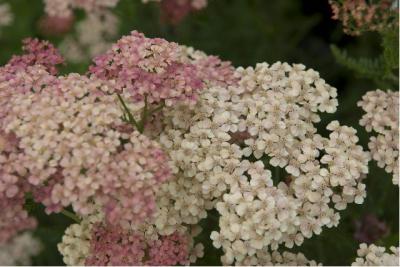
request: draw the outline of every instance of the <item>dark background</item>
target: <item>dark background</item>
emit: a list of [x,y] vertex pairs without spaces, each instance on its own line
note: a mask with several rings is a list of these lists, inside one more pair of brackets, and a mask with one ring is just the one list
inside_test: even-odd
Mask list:
[[[209,54],[219,55],[222,59],[232,61],[235,66],[253,66],[258,62],[268,62],[285,61],[291,63],[301,63],[320,72],[321,76],[330,84],[338,89],[339,97],[339,108],[335,114],[323,115],[323,119],[319,126],[320,132],[324,134],[324,126],[332,120],[337,120],[358,130],[361,144],[367,149],[369,134],[357,124],[363,113],[356,104],[366,92],[379,88],[372,81],[360,78],[352,71],[336,63],[329,46],[333,44],[348,51],[353,56],[375,57],[381,53],[380,38],[377,33],[367,33],[357,37],[346,36],[343,32],[340,22],[332,20],[330,7],[327,0],[281,0],[277,1],[255,0],[210,0],[207,8],[191,15],[175,26],[165,24],[160,19],[159,5],[153,3],[145,5],[138,0],[121,0],[114,12],[120,17],[120,37],[134,29],[143,32],[149,37],[160,37],[202,50]],[[376,244],[388,247],[392,245],[398,246],[399,210],[398,187],[392,184],[390,175],[377,167],[375,162],[371,161],[369,174],[366,180],[367,186],[367,198],[363,205],[351,204],[341,215],[341,221],[337,228],[323,230],[322,234],[305,241],[303,246],[292,250],[303,252],[308,259],[313,259],[326,265],[349,265],[354,261],[359,242],[354,238],[355,222],[360,220],[365,214],[372,214],[385,223],[387,228],[387,234],[376,240]],[[43,4],[41,0],[0,0],[11,4],[15,16],[13,25],[3,29],[0,38],[0,63],[4,64],[13,54],[20,53],[21,40],[26,37],[37,37],[43,39],[48,39],[57,44],[62,38],[45,36],[38,31],[37,22],[43,15]],[[61,215],[45,216],[40,206],[31,206],[29,211],[39,217],[40,222],[35,234],[40,237],[45,247],[42,253],[33,260],[35,265],[64,265],[55,245],[61,240],[64,228],[73,221]],[[219,258],[222,252],[213,248],[209,239],[209,232],[218,228],[218,217],[215,211],[211,211],[209,218],[201,222],[205,229],[199,238],[205,246],[205,256],[195,264],[202,265],[220,265]],[[70,64],[63,67],[62,73],[75,72],[85,73],[89,61],[81,64]],[[78,11],[76,15],[79,20],[85,15]],[[367,227],[369,231],[374,231],[374,225]],[[380,88],[397,90],[399,88]]]

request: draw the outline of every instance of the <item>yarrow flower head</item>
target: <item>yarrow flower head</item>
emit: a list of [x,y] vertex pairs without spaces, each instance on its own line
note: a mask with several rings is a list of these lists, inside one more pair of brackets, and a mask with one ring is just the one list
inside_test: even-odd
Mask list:
[[0,201],[0,205],[2,210],[0,224],[0,243],[6,242],[20,231],[36,227],[36,220],[28,215],[27,211],[24,210],[25,196],[31,189],[31,185],[26,181],[25,176],[27,172],[25,168],[24,154],[18,146],[20,139],[13,133],[6,132],[5,128],[9,121],[13,106],[10,101],[18,94],[21,98],[27,93],[41,89],[43,85],[53,83],[54,79],[46,70],[56,72],[55,64],[61,63],[62,59],[56,51],[53,46],[46,42],[42,43],[37,40],[28,39],[24,42],[26,54],[19,56],[14,56],[5,66],[0,68]]
[[58,51],[53,45],[46,41],[41,41],[37,39],[26,38],[23,42],[23,48],[24,54],[19,56],[13,56],[9,63],[3,69],[17,69],[24,70],[29,66],[33,66],[37,65],[41,66],[45,69],[51,74],[56,74],[57,70],[56,66],[64,62],[63,58]]
[[151,215],[154,209],[154,188],[169,178],[169,169],[166,157],[157,144],[135,131],[121,132],[119,127],[123,125],[122,114],[115,96],[104,94],[109,89],[100,81],[74,74],[64,77],[58,78],[58,84],[45,86],[40,92],[33,92],[16,96],[11,100],[12,112],[9,117],[5,130],[10,133],[14,133],[20,141],[18,146],[23,152],[25,167],[28,171],[25,178],[35,187],[34,194],[37,200],[43,203],[49,212],[58,211],[63,207],[71,205],[78,214],[85,215],[90,213],[94,203],[101,203],[109,221],[125,223],[146,218]]
[[399,258],[399,248],[393,247],[390,248],[391,253],[388,253],[384,247],[380,247],[373,244],[369,245],[362,243],[357,251],[358,256],[352,266],[399,266],[400,263]]
[[[205,80],[210,80],[201,71],[189,58],[185,58],[184,49],[177,44],[169,42],[165,40],[157,38],[151,39],[138,32],[134,31],[130,35],[123,37],[109,50],[105,54],[98,56],[94,60],[94,65],[89,68],[92,75],[100,79],[113,82],[112,87],[121,92],[123,91],[129,93],[133,101],[142,101],[146,98],[149,103],[159,103],[163,101],[169,106],[178,101],[182,101],[192,103],[196,101],[199,91],[204,88]],[[223,63],[221,66],[225,72],[226,67]]]
[[194,246],[193,240],[194,234],[188,231],[175,232],[168,235],[159,235],[152,225],[143,225],[138,229],[130,229],[122,228],[118,225],[112,225],[101,223],[101,216],[90,216],[85,219],[79,224],[72,224],[66,231],[61,243],[58,246],[59,250],[64,257],[64,262],[69,265],[141,265],[186,265],[202,254],[202,247]]
[[70,205],[80,215],[86,215],[91,213],[95,204],[100,205],[108,222],[125,224],[143,220],[151,216],[155,209],[155,191],[158,185],[170,178],[168,160],[158,144],[136,131],[122,120],[122,113],[115,95],[109,95],[110,89],[101,81],[74,74],[63,77],[57,77],[51,74],[56,72],[55,65],[62,60],[51,45],[34,41],[28,41],[25,49],[29,54],[13,57],[8,64],[0,69],[0,102],[4,104],[0,109],[1,149],[0,190],[4,205],[13,205],[14,209],[6,209],[9,213],[1,213],[11,220],[4,220],[4,229],[12,233],[10,226],[20,230],[32,227],[33,223],[22,208],[25,192],[32,192],[35,199],[45,205],[47,212],[57,212]]
[[[220,233],[214,231],[211,236],[217,248],[222,247],[225,255],[222,259],[224,264],[241,263],[244,259],[249,262],[258,262],[257,253],[269,249],[276,250],[281,243],[289,247],[302,244],[303,240],[321,232],[324,225],[330,227],[338,225],[339,215],[335,210],[342,210],[351,202],[362,203],[366,193],[362,180],[368,169],[369,154],[356,145],[358,139],[353,128],[342,126],[335,120],[326,127],[331,133],[328,138],[320,136],[313,124],[320,121],[319,112],[334,112],[337,106],[336,89],[325,83],[314,70],[306,70],[303,65],[292,65],[278,62],[270,66],[266,63],[258,64],[255,68],[237,69],[238,84],[224,87],[213,86],[201,92],[198,103],[191,109],[180,105],[165,111],[166,126],[160,137],[160,142],[168,152],[175,165],[174,171],[177,178],[170,190],[170,196],[183,191],[187,192],[183,200],[175,203],[178,207],[185,207],[179,215],[172,209],[164,209],[165,217],[180,222],[195,223],[204,216],[205,210],[215,207],[220,214]],[[274,184],[272,173],[266,168],[267,164],[273,168],[285,168],[287,181]],[[184,189],[191,182],[190,191]],[[197,198],[203,201],[193,201]]]
[[333,13],[333,19],[342,21],[344,32],[350,35],[359,35],[365,31],[381,31],[390,28],[394,28],[398,27],[398,12],[397,7],[393,9],[392,4],[396,1],[386,0],[376,1],[379,3],[368,3],[374,1],[358,0],[346,0],[342,1],[334,0],[329,0]]
[[[260,265],[265,266],[322,266],[322,264],[318,264],[315,260],[309,260],[301,253],[293,253],[286,251],[281,253],[277,251],[270,252],[266,251],[260,251],[254,256],[250,257],[246,257],[241,261],[236,263],[237,265],[252,266],[256,266]],[[224,261],[230,261],[229,257],[233,258],[233,254],[228,254],[223,257],[227,259]]]
[[393,184],[399,184],[399,103],[399,92],[386,91],[379,90],[367,92],[357,104],[366,112],[360,120],[360,125],[365,127],[368,132],[374,132],[378,134],[371,137],[368,146],[371,152],[373,158],[377,163],[380,168],[384,168],[386,172],[393,173]]

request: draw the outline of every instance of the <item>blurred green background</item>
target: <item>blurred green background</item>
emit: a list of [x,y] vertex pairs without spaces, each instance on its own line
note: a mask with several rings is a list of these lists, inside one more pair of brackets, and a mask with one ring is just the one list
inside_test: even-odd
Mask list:
[[[335,119],[358,130],[361,143],[366,150],[369,136],[358,124],[363,112],[355,105],[365,92],[379,88],[370,80],[362,78],[352,71],[338,64],[332,54],[330,48],[331,43],[348,51],[352,56],[375,57],[382,53],[380,36],[376,33],[367,33],[357,37],[346,36],[343,32],[340,22],[332,20],[330,7],[327,0],[281,0],[277,1],[255,0],[209,0],[208,7],[196,13],[191,14],[175,27],[161,22],[158,4],[153,3],[145,5],[138,0],[120,0],[118,7],[112,11],[121,19],[119,37],[133,30],[138,30],[150,37],[160,37],[202,50],[209,54],[219,55],[222,59],[232,61],[235,66],[253,66],[258,62],[266,62],[285,61],[291,63],[301,63],[320,72],[321,76],[330,84],[339,90],[339,108],[335,114],[323,115],[323,120],[319,126],[323,134],[325,125]],[[399,246],[399,192],[397,186],[392,185],[391,176],[371,161],[369,174],[366,180],[367,186],[367,199],[363,205],[351,205],[341,213],[342,220],[337,228],[323,230],[322,234],[305,241],[304,245],[294,250],[303,252],[308,259],[313,259],[326,265],[349,265],[354,261],[359,242],[354,238],[355,222],[360,220],[365,214],[372,214],[385,223],[388,232],[374,243],[388,247],[392,245]],[[0,37],[0,63],[4,64],[13,54],[20,53],[21,40],[26,37],[36,37],[49,40],[58,45],[63,37],[51,38],[41,35],[37,26],[38,20],[44,15],[42,0],[0,0],[11,4],[15,18],[12,25],[2,29]],[[45,247],[42,253],[34,258],[33,265],[64,265],[55,245],[60,241],[64,230],[72,221],[62,215],[46,216],[40,206],[31,206],[29,211],[38,217],[40,222],[35,234],[40,238]],[[218,229],[218,214],[212,210],[208,219],[201,221],[205,231],[198,238],[205,246],[205,257],[197,261],[197,265],[220,265],[219,257],[222,252],[213,248],[209,239],[210,231]],[[85,72],[89,62],[78,64],[70,64],[65,66],[61,72]],[[82,20],[83,13],[77,11],[77,18]],[[373,225],[367,230],[374,231]],[[395,88],[380,88],[385,89],[399,90]]]

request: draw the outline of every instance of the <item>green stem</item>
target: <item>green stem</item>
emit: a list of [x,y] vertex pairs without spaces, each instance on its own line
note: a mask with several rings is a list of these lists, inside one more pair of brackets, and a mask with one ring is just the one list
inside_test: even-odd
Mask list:
[[152,114],[159,111],[164,107],[165,107],[165,102],[163,102],[160,104],[161,105],[157,107],[150,111],[150,114]]
[[278,166],[274,168],[274,175],[273,180],[275,183],[275,185],[279,185],[277,184],[281,181],[280,172],[280,167]]
[[117,94],[117,96],[120,102],[121,102],[122,108],[124,112],[122,119],[128,122],[134,126],[141,134],[142,132],[143,134],[147,119],[154,113],[159,111],[160,110],[165,106],[165,102],[163,102],[157,107],[151,110],[149,110],[147,98],[146,94],[144,100],[145,104],[144,107],[142,111],[141,118],[139,122],[136,121],[133,116],[125,102],[120,94]]
[[69,211],[65,209],[61,210],[61,213],[67,217],[68,217],[78,223],[80,223],[80,221],[79,217],[72,212]]
[[143,133],[144,129],[148,114],[148,106],[147,95],[145,95],[144,99],[145,105],[143,109],[141,119],[139,123],[138,124],[138,131],[141,133]]
[[124,101],[120,94],[117,94],[117,96],[122,105],[124,111],[128,118],[128,121],[134,126],[138,129],[139,129],[139,125],[138,124],[134,118],[132,114],[127,106]]

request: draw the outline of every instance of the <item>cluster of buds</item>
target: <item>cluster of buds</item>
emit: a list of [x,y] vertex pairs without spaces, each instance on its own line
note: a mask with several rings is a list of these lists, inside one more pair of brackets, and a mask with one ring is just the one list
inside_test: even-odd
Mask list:
[[350,35],[359,35],[365,31],[382,31],[390,28],[394,28],[398,27],[398,15],[397,6],[394,6],[396,1],[388,0],[384,0],[376,1],[379,3],[373,3],[373,1],[361,0],[346,0],[342,1],[338,0],[329,0],[333,13],[333,19],[342,21],[344,32]]

